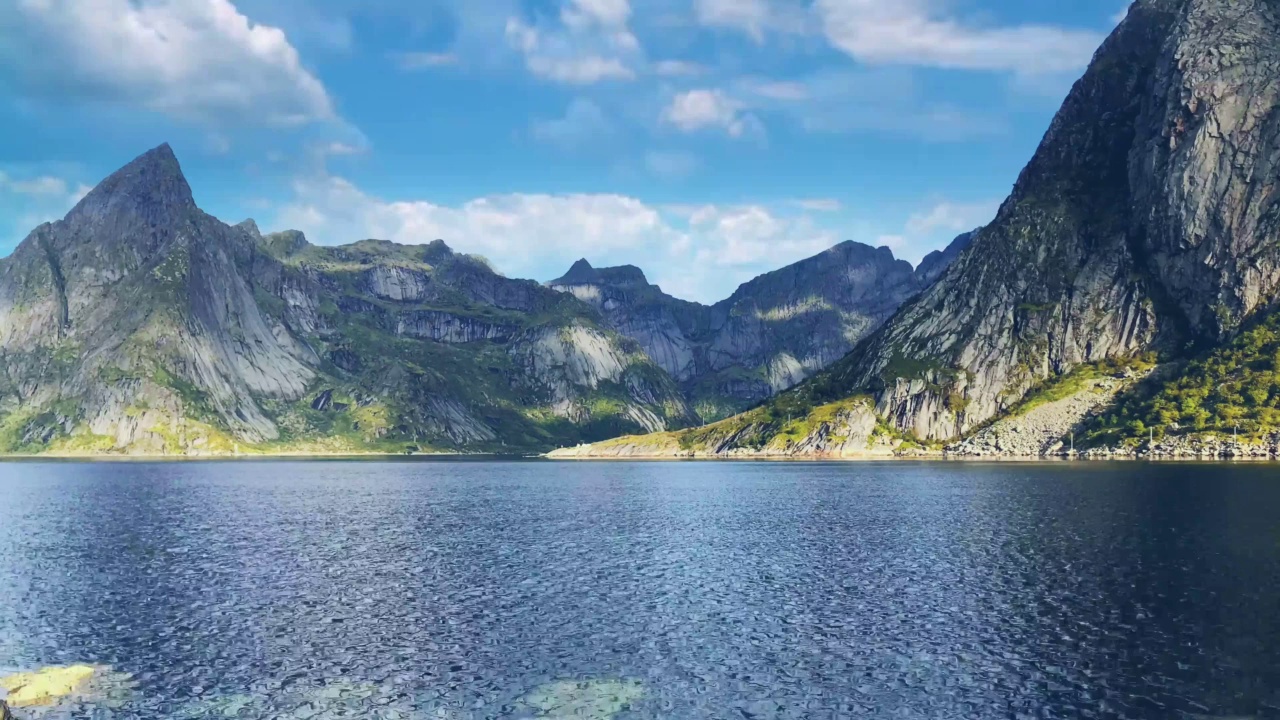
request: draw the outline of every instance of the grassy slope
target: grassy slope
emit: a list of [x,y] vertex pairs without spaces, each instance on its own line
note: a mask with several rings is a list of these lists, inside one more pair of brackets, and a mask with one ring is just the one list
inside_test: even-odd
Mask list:
[[1158,440],[1168,436],[1181,436],[1208,433],[1231,434],[1238,428],[1241,438],[1256,439],[1280,430],[1280,313],[1272,313],[1252,323],[1233,340],[1203,353],[1189,361],[1172,377],[1139,385],[1121,397],[1112,411],[1097,419],[1088,427],[1088,442],[1095,446],[1136,445],[1153,436]]

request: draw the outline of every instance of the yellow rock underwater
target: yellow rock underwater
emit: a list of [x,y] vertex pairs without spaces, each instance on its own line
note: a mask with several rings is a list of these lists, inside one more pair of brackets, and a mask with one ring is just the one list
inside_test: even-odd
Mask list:
[[562,681],[543,686],[523,698],[523,703],[539,711],[537,717],[549,720],[609,720],[646,694],[643,685],[637,681],[609,680],[585,680],[581,681]]
[[63,667],[49,666],[33,672],[21,673],[0,677],[0,687],[9,693],[5,699],[10,707],[14,708],[52,704],[59,699],[73,693],[95,674],[95,668],[85,665],[74,665]]

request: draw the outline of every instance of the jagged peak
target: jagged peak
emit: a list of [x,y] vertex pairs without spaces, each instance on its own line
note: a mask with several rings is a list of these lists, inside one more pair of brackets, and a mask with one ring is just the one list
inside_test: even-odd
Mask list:
[[574,263],[566,274],[559,278],[548,283],[550,285],[591,284],[601,284],[622,287],[648,286],[649,282],[643,270],[634,265],[625,265],[601,268],[595,268],[585,259],[580,259]]
[[102,181],[79,202],[67,216],[68,221],[78,218],[98,220],[114,212],[133,211],[155,224],[162,222],[171,214],[196,209],[191,189],[170,146],[165,143],[140,155]]
[[259,236],[269,252],[279,257],[288,257],[308,247],[310,243],[301,231],[293,230],[287,230]]
[[569,270],[559,278],[548,283],[553,285],[560,284],[589,283],[597,281],[598,277],[595,269],[587,259],[581,258],[572,264]]
[[424,262],[428,264],[437,264],[454,256],[455,254],[452,248],[442,239],[435,239],[429,243],[424,247],[422,257]]
[[248,233],[256,239],[262,239],[262,234],[255,220],[250,218],[244,220],[236,225],[235,227]]

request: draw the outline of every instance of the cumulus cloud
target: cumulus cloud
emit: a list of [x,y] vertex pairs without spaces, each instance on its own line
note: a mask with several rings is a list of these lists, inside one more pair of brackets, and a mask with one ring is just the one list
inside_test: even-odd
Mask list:
[[450,66],[459,64],[459,58],[455,53],[435,52],[404,52],[392,54],[392,58],[402,70],[411,71]]
[[627,27],[631,11],[628,0],[568,0],[563,3],[556,24],[545,20],[531,23],[517,17],[508,18],[505,28],[507,44],[523,55],[527,70],[534,75],[559,83],[586,85],[608,80],[628,80],[637,76],[634,68],[641,52],[639,42]]
[[252,22],[228,0],[11,0],[5,21],[0,23],[0,59],[15,72],[26,93],[63,97],[69,94],[102,101],[142,106],[180,119],[197,121],[234,120],[238,122],[292,125],[335,118],[332,102],[322,82],[302,65],[297,51],[281,29]]
[[25,179],[12,178],[6,173],[0,171],[0,191],[21,195],[44,197],[59,197],[68,195],[68,183],[63,179],[50,176],[41,176]]
[[818,212],[839,212],[842,208],[842,204],[839,200],[826,198],[813,198],[811,199],[802,199],[794,201],[797,206],[803,209]]
[[693,132],[710,128],[723,129],[730,137],[741,138],[761,132],[763,128],[755,116],[745,111],[745,104],[720,90],[698,89],[676,94],[662,113],[661,121],[685,132]]
[[991,220],[998,208],[998,201],[985,201],[970,203],[945,202],[940,202],[925,210],[911,215],[906,222],[905,228],[908,234],[915,236],[926,235],[940,230],[958,234],[972,229]]
[[931,251],[943,248],[961,233],[970,231],[991,221],[1000,205],[998,200],[963,203],[940,201],[913,213],[906,220],[901,231],[880,236],[876,244],[888,246],[900,257],[916,264]]
[[1051,73],[1078,69],[1086,64],[1103,37],[1097,32],[1041,25],[981,26],[942,16],[930,0],[815,0],[814,9],[822,24],[823,32],[832,45],[860,62],[882,64],[901,64],[972,70],[1002,70],[1023,73]]
[[746,88],[755,95],[772,100],[791,101],[807,100],[810,96],[809,88],[803,82],[789,81],[750,80],[745,83]]
[[679,60],[663,60],[653,64],[653,70],[657,75],[669,77],[695,76],[704,74],[708,72],[708,68],[701,64],[695,62]]
[[0,170],[0,254],[6,254],[38,225],[61,218],[93,188],[86,185],[70,182],[63,178],[50,175],[15,175]]
[[807,14],[802,5],[792,0],[695,0],[694,5],[695,16],[699,23],[707,27],[737,30],[749,36],[758,43],[762,43],[768,33],[791,33],[804,32],[807,26]]
[[534,121],[531,132],[535,139],[565,148],[577,148],[598,143],[598,141],[614,136],[616,130],[613,123],[597,103],[585,98],[575,98],[570,104],[561,118]]
[[820,252],[838,241],[835,233],[806,214],[755,204],[726,206],[710,205],[680,208],[654,206],[632,197],[614,194],[509,194],[484,197],[452,206],[417,200],[388,200],[368,194],[344,178],[325,175],[297,181],[293,200],[278,210],[275,226],[302,229],[313,242],[336,244],[371,237],[418,244],[441,238],[460,251],[486,255],[508,276],[547,279],[560,275],[576,258],[586,257],[598,265],[633,263],[642,266],[659,285],[679,296],[710,303],[726,297],[737,285],[761,273]]

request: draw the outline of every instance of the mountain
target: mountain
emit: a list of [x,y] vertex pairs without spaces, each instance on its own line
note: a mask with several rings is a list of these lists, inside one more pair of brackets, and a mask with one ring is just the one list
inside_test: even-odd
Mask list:
[[506,279],[475,258],[454,252],[442,242],[413,247],[372,240],[341,247],[314,247],[297,231],[263,236],[251,220],[232,227],[200,211],[171,149],[165,144],[139,157],[101,183],[60,221],[39,226],[0,265],[0,451],[119,452],[174,454],[275,451],[536,450],[629,432],[686,426],[697,421],[672,380],[631,341],[604,327],[598,313],[588,305],[529,281]]
[[610,327],[635,341],[680,384],[686,396],[704,420],[716,420],[741,411],[796,384],[847,354],[858,341],[873,331],[904,302],[937,279],[967,243],[971,233],[960,236],[948,249],[930,254],[918,271],[905,261],[895,259],[891,250],[846,241],[820,254],[758,277],[740,286],[732,296],[711,306],[676,299],[650,283],[637,267],[593,268],[586,259],[577,261],[564,276],[548,283],[549,287],[572,295],[600,310]]
[[[1105,369],[1122,378],[1157,355],[1167,370],[1144,384],[1123,391],[1156,398],[1147,422],[1132,424],[1126,432],[1181,432],[1197,425],[1198,405],[1171,407],[1193,372],[1254,355],[1268,341],[1262,332],[1249,353],[1228,349],[1241,331],[1266,318],[1275,304],[1280,275],[1280,4],[1274,0],[1139,0],[1097,52],[1084,76],[1075,84],[994,222],[975,233],[947,271],[837,364],[765,407],[708,429],[651,439],[652,444],[714,454],[748,450],[849,453],[881,437],[933,444],[967,436],[1002,416],[1058,395],[1066,379]],[[1102,426],[1119,426],[1131,410],[1113,403]],[[1267,391],[1241,400],[1238,405],[1272,402]],[[1239,389],[1240,368],[1219,369]],[[1180,358],[1205,355],[1183,371]],[[1230,392],[1230,387],[1202,389],[1205,394]],[[627,454],[623,441],[607,452]],[[1082,417],[1060,427],[1062,436]]]

